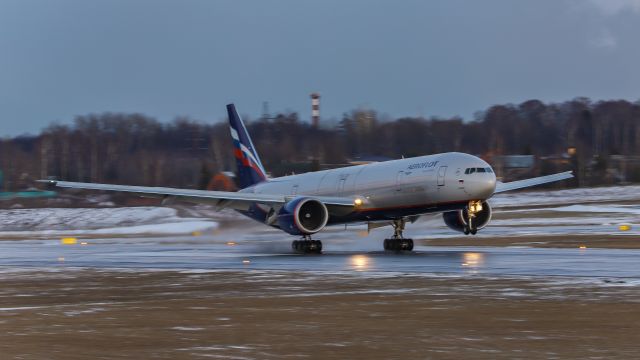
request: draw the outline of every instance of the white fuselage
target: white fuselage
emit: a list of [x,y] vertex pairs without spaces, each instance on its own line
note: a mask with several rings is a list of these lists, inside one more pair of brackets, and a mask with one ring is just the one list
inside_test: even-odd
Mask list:
[[[293,196],[325,196],[350,197],[363,201],[359,209],[365,213],[387,214],[383,218],[392,218],[397,209],[416,209],[412,211],[401,211],[402,216],[431,212],[429,208],[437,209],[445,204],[463,203],[473,200],[485,200],[493,195],[496,184],[495,174],[489,165],[478,157],[462,153],[445,153],[341,168],[276,178],[243,190],[245,192],[268,194],[283,194]],[[473,173],[466,169],[474,169]]]

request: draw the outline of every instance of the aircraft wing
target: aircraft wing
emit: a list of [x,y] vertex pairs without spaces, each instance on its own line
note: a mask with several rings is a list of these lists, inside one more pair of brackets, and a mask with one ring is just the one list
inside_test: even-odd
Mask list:
[[[38,182],[53,186],[64,188],[125,192],[136,194],[143,197],[159,198],[169,200],[178,200],[195,203],[202,203],[211,204],[221,208],[230,208],[238,210],[247,210],[252,204],[256,203],[263,204],[278,208],[297,196],[289,195],[263,194],[250,193],[181,189],[173,188],[118,185],[89,183],[71,182],[51,180],[39,180]],[[350,198],[319,196],[309,196],[324,203],[328,207],[331,213],[331,207],[339,207],[341,211],[347,211],[354,208],[354,199]]]
[[539,177],[516,181],[504,183],[498,181],[496,184],[496,188],[494,193],[500,193],[508,191],[530,187],[548,183],[568,179],[574,177],[571,170],[566,172],[560,173]]

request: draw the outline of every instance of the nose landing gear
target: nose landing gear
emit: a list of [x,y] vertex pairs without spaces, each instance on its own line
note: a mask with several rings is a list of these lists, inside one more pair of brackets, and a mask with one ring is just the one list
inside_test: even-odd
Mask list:
[[467,216],[467,224],[464,226],[463,231],[465,235],[470,235],[468,234],[475,235],[478,230],[476,225],[474,224],[474,220],[477,214],[483,210],[482,201],[470,201],[468,205],[466,210]]
[[399,220],[394,220],[392,224],[394,228],[394,233],[393,238],[385,239],[383,244],[386,251],[412,251],[414,247],[414,243],[412,239],[405,239],[403,236],[403,231],[406,223],[406,219],[397,219]]

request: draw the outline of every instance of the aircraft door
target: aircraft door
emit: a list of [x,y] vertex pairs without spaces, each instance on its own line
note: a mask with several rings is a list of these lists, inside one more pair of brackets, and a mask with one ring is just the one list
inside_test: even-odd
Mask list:
[[437,185],[440,186],[444,186],[445,184],[445,177],[447,169],[447,166],[441,166],[438,171],[437,181]]
[[345,196],[353,193],[354,188],[355,184],[355,176],[348,173],[342,173],[337,177],[337,181],[335,184],[335,194],[339,196]]
[[338,182],[337,191],[338,194],[342,194],[344,191],[345,186],[347,178],[346,176],[341,176]]
[[396,192],[402,192],[402,187],[404,183],[404,179],[406,175],[404,170],[398,172],[396,180]]
[[318,187],[317,194],[324,195],[331,194],[335,194],[337,186],[338,178],[338,174],[333,173],[329,173],[321,178],[320,183]]

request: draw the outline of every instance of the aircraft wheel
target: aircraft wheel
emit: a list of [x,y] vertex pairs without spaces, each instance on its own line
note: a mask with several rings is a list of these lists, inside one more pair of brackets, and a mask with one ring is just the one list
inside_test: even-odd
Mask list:
[[407,242],[407,246],[406,250],[409,251],[413,251],[414,245],[414,243],[412,239],[408,239]]
[[414,247],[414,243],[412,239],[399,239],[393,238],[391,239],[384,239],[383,246],[385,251],[412,251]]
[[463,231],[465,235],[469,235],[470,231],[471,232],[468,226],[465,225],[463,229]]
[[322,242],[318,240],[296,240],[292,242],[292,250],[297,253],[315,253],[320,254],[322,251]]
[[476,228],[472,228],[470,231],[470,232],[472,235],[476,235],[477,231],[477,230]]
[[306,246],[305,251],[306,252],[312,253],[316,251],[317,247],[316,241],[312,240],[310,240],[306,242]]
[[412,251],[413,247],[413,240],[411,239],[403,239],[399,241],[399,250],[406,251]]

